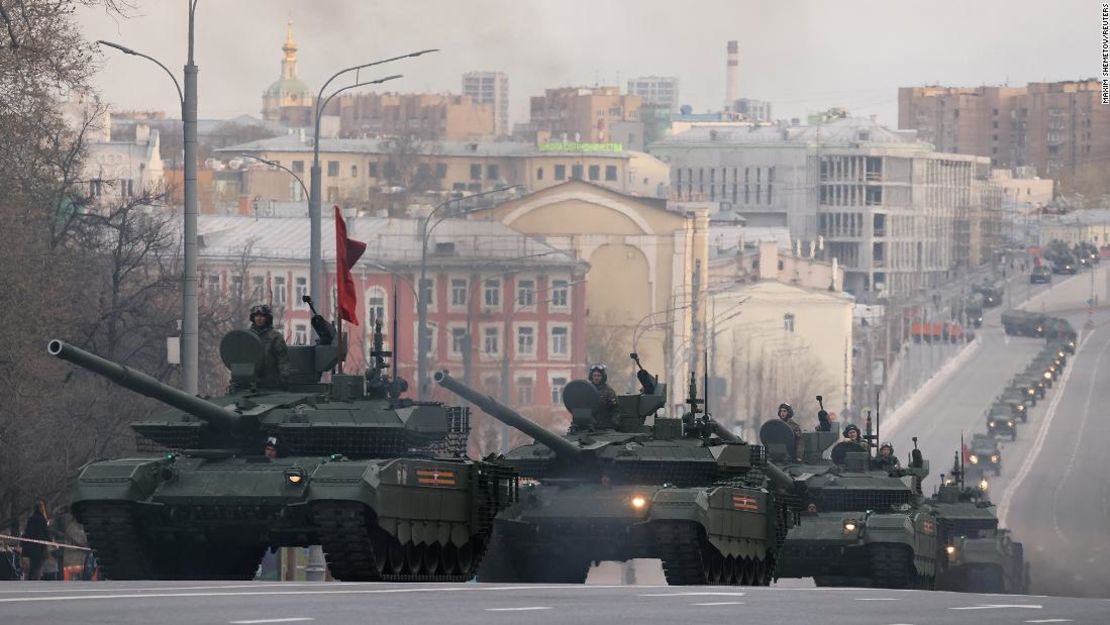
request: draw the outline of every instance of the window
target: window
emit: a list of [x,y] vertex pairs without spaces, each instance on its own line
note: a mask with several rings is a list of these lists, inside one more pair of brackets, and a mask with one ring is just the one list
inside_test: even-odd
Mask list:
[[463,355],[467,350],[467,332],[466,328],[461,328],[457,327],[451,329],[451,355]]
[[374,178],[378,177],[378,162],[368,162],[368,177]]
[[617,172],[617,166],[613,165],[607,165],[605,169],[605,181],[615,181],[618,179]]
[[535,354],[535,329],[529,326],[517,328],[517,355],[524,355],[531,356]]
[[239,274],[231,276],[230,294],[235,298],[239,300],[243,299],[243,275]]
[[435,307],[435,286],[434,279],[430,278],[421,279],[421,288],[420,290],[422,299],[426,302],[427,307],[431,309]]
[[450,302],[452,307],[465,307],[467,303],[467,279],[451,279],[451,298]]
[[296,173],[304,173],[304,160],[294,160],[292,163],[292,170]]
[[565,280],[553,280],[551,298],[550,302],[552,307],[561,308],[566,308],[569,303],[569,283]]
[[[435,352],[437,325],[434,323],[429,322],[426,334],[423,341],[423,347],[427,355],[434,356]],[[419,326],[417,322],[414,326],[414,336],[420,337]]]
[[470,165],[470,180],[481,180],[482,166],[478,163],[474,163]]
[[525,377],[517,378],[517,399],[518,405],[525,406],[531,405],[533,402],[533,393],[534,383],[533,379]]
[[208,275],[206,282],[208,293],[208,298],[210,302],[216,302],[220,296],[220,278],[219,274]]
[[499,166],[496,164],[488,164],[486,168],[486,180],[498,180],[500,176],[499,175]]
[[590,165],[588,168],[588,179],[591,181],[596,181],[600,179],[600,166],[596,165]]
[[283,276],[274,276],[271,281],[273,300],[273,307],[281,309],[285,308],[287,299],[286,290],[286,278]]
[[351,173],[350,174],[352,178],[357,178],[358,176],[358,166],[356,165],[351,165],[350,171]]
[[328,161],[327,168],[327,175],[330,177],[339,177],[339,161]]
[[582,179],[583,175],[583,166],[579,164],[580,165],[572,165],[571,172],[571,179],[578,180]]
[[303,323],[297,323],[294,325],[293,344],[298,345],[308,345],[308,338],[307,325]]
[[535,302],[535,281],[530,280],[519,280],[517,284],[517,305],[521,307],[527,307],[534,306]]
[[255,276],[251,276],[251,290],[250,295],[251,299],[257,302],[263,301],[265,297],[265,277],[260,275]]
[[392,161],[385,161],[383,168],[383,172],[384,176],[387,180],[391,180],[395,178],[397,174],[396,168],[396,164]]
[[787,313],[783,315],[784,326],[784,330],[788,332],[795,332],[795,315],[791,313]]
[[543,180],[544,176],[544,171],[542,167],[538,167],[536,171],[536,179],[539,180]]
[[551,399],[552,405],[560,405],[562,402],[562,398],[563,390],[567,383],[567,378],[563,377],[554,377],[551,381]]
[[447,177],[447,163],[436,163],[435,168],[435,175],[437,179],[443,179]]
[[309,294],[308,281],[307,277],[301,276],[296,276],[294,279],[294,308],[299,309],[307,309],[307,305],[303,302],[302,297]]
[[499,354],[499,330],[495,327],[487,327],[483,329],[483,353],[488,355],[495,356]]
[[565,326],[555,326],[551,328],[551,340],[550,347],[552,355],[557,356],[565,356],[569,355],[569,339],[568,341],[569,329]]
[[384,324],[386,321],[386,294],[383,288],[377,287],[373,287],[368,290],[367,299],[367,323],[372,323],[380,319]]
[[554,174],[555,180],[566,180],[566,169],[565,165],[554,165]]
[[500,279],[487,279],[484,284],[483,293],[483,299],[485,306],[496,307],[500,306],[501,283]]

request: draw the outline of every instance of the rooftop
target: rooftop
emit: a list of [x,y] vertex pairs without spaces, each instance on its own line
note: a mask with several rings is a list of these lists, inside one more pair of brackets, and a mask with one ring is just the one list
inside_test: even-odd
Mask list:
[[848,148],[885,147],[932,151],[932,145],[917,138],[916,131],[891,129],[867,118],[849,118],[835,120],[819,125],[795,126],[753,126],[733,128],[727,127],[695,127],[657,142],[652,147],[683,147],[697,145],[794,145],[798,147],[844,147]]
[[[493,141],[441,141],[427,142],[422,146],[422,153],[451,156],[506,157],[548,156],[569,155],[580,156],[585,152],[573,150],[563,151],[543,150],[531,142]],[[310,152],[313,147],[311,136],[302,138],[294,133],[218,149],[217,153],[227,154],[245,152]],[[337,138],[323,138],[320,142],[320,151],[324,153],[387,154],[391,152],[387,140],[374,138],[343,139]],[[628,158],[628,151],[589,150],[588,154],[592,157]]]
[[[537,266],[562,267],[582,263],[571,254],[519,233],[499,222],[450,218],[443,221],[434,229],[429,239],[428,254],[433,264],[458,263],[473,265],[473,260],[502,261],[518,264],[526,261]],[[251,258],[261,260],[309,260],[310,224],[308,218],[199,215],[200,258],[237,259],[248,250]],[[421,220],[372,217],[347,218],[348,237],[367,243],[367,250],[357,265],[369,268],[378,262],[388,266],[407,267],[419,264],[421,253],[420,235]],[[325,262],[335,262],[335,237],[330,211],[323,224],[322,253]]]

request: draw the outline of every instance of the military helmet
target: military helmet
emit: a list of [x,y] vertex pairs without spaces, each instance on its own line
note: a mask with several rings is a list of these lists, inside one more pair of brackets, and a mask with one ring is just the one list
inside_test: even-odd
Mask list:
[[250,309],[249,320],[253,322],[254,317],[259,314],[268,317],[272,323],[273,317],[272,310],[270,306],[266,304],[256,304]]
[[278,444],[277,438],[272,436],[267,438],[266,442],[265,447],[277,449]]
[[880,447],[880,452],[885,448],[890,450],[892,457],[894,453],[893,445],[890,443],[883,443]]
[[843,431],[843,435],[846,439],[849,435],[849,432],[854,431],[858,434],[857,435],[861,434],[859,427],[853,424],[848,424]]
[[776,412],[776,414],[781,411],[785,409],[787,412],[787,419],[792,419],[794,416],[794,411],[791,405],[785,402],[780,404]]
[[588,373],[588,377],[590,378],[592,383],[592,374],[596,371],[601,374],[601,383],[607,383],[607,369],[605,365],[601,363],[594,363],[590,368]]

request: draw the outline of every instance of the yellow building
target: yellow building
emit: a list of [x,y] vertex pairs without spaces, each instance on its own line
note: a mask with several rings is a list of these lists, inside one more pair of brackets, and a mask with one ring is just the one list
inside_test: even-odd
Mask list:
[[282,47],[283,54],[280,79],[271,84],[262,96],[262,116],[265,121],[276,122],[291,128],[303,128],[312,126],[312,114],[315,98],[313,92],[297,75],[297,46],[292,35],[292,20],[287,25],[286,40]]
[[[583,181],[568,181],[478,213],[476,218],[495,219],[520,232],[539,237],[549,245],[570,251],[590,264],[586,287],[587,309],[587,349],[591,360],[602,360],[610,369],[610,382],[619,393],[635,386],[635,369],[627,354],[634,350],[639,353],[645,367],[670,385],[671,404],[680,406],[685,398],[687,376],[691,362],[700,363],[704,333],[690,349],[693,315],[692,295],[695,278],[705,285],[708,266],[708,209],[701,205],[669,210],[664,200],[635,197]],[[696,306],[699,328],[704,328],[705,298],[703,289]]]
[[[572,180],[584,180],[619,192],[653,196],[665,192],[670,170],[662,162],[647,154],[625,151],[617,144],[554,143],[537,146],[529,143],[507,142],[422,141],[404,146],[391,139],[325,139],[321,140],[322,189],[325,202],[366,209],[385,208],[386,196],[396,189],[408,189],[411,193],[456,191],[470,193],[490,190],[511,185],[520,185],[525,192],[537,191]],[[310,138],[291,134],[216,150],[226,159],[244,153],[280,163],[302,176],[307,185],[313,150]],[[243,191],[252,196],[252,189]]]

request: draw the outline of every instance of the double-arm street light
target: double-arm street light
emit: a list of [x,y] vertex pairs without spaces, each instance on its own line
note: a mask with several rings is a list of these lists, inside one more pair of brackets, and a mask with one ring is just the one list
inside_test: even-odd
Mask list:
[[[359,74],[361,70],[395,61],[411,58],[438,51],[438,49],[426,49],[410,53],[346,68],[334,73],[321,87],[315,101],[313,141],[314,145],[309,198],[310,233],[310,267],[311,277],[310,292],[314,301],[320,301],[323,284],[321,205],[320,128],[324,105],[341,92],[358,87],[382,83],[402,76],[395,75],[380,79],[368,81],[361,81]],[[332,82],[342,75],[355,71],[355,79],[353,84],[341,87],[324,98],[324,93]]]
[[429,212],[421,221],[421,250],[420,273],[417,285],[418,296],[417,301],[418,314],[417,359],[417,395],[420,400],[425,399],[428,391],[428,355],[425,346],[428,340],[427,307],[428,303],[427,282],[427,252],[428,244],[432,231],[447,218],[446,213],[429,226],[429,222],[442,210],[451,204],[489,195],[510,191],[520,187],[522,185],[514,185],[446,200],[432,208]]
[[184,90],[167,67],[152,57],[116,43],[101,40],[97,42],[127,54],[140,57],[151,61],[163,69],[172,79],[179,96],[183,126],[184,158],[184,226],[183,232],[184,246],[183,293],[181,342],[182,388],[185,392],[195,395],[198,391],[198,364],[199,358],[198,335],[197,248],[197,82],[198,68],[194,61],[194,16],[198,0],[187,0],[188,10],[188,44],[187,61],[184,67]]

